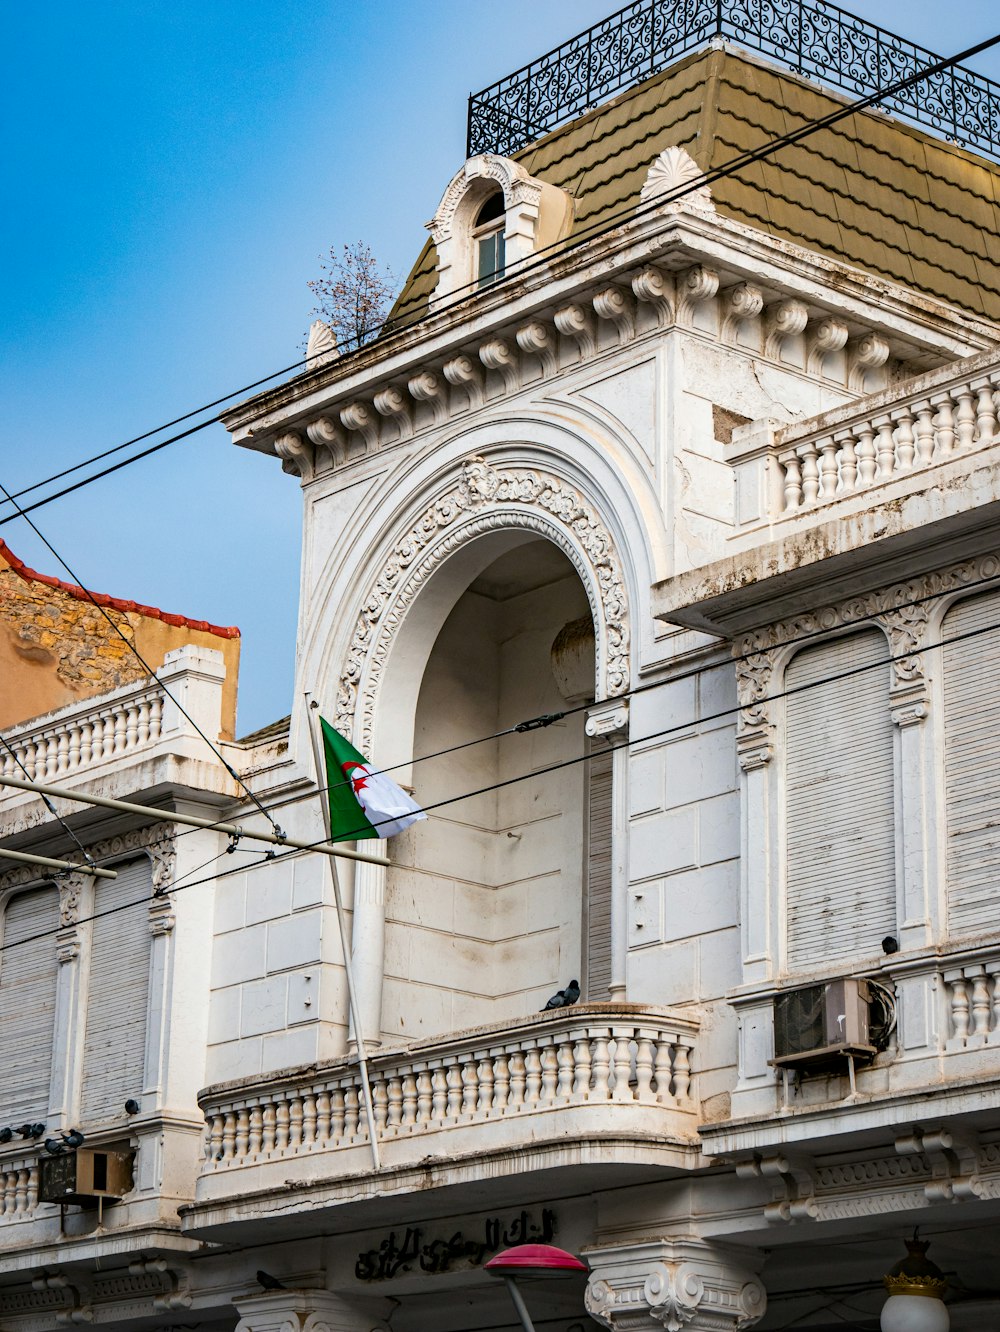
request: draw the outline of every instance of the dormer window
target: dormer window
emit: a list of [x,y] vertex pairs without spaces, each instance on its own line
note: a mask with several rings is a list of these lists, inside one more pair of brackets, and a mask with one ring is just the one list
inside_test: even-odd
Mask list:
[[438,283],[430,299],[432,309],[454,297],[464,297],[489,287],[503,277],[513,276],[527,258],[568,236],[573,220],[573,200],[563,189],[530,176],[522,164],[490,153],[470,158],[452,180],[428,226],[437,251]]
[[477,259],[477,287],[482,288],[503,277],[505,262],[505,235],[506,211],[503,193],[498,190],[489,195],[476,215],[473,230]]

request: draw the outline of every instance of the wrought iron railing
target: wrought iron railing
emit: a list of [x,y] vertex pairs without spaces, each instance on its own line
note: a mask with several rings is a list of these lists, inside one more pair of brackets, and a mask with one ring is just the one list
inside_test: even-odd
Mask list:
[[[467,154],[491,152],[509,155],[608,98],[647,79],[679,57],[715,38],[729,39],[771,57],[796,71],[865,97],[939,62],[940,56],[823,0],[635,0],[619,11],[493,85],[470,96]],[[884,100],[884,108],[994,157],[1000,155],[1000,84],[957,65]]]

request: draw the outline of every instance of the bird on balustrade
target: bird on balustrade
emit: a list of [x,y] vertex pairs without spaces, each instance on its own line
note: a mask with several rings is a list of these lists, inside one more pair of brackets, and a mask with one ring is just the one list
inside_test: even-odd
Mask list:
[[576,1003],[580,997],[580,988],[578,980],[572,979],[566,988],[558,991],[549,998],[541,1011],[545,1011],[570,1006]]

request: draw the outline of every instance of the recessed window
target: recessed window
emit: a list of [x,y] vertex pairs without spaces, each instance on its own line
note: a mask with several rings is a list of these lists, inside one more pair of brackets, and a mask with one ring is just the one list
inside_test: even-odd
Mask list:
[[480,289],[503,277],[505,262],[505,243],[504,232],[506,217],[504,194],[498,189],[486,199],[477,213],[473,229],[473,237],[476,245],[477,263],[477,284]]

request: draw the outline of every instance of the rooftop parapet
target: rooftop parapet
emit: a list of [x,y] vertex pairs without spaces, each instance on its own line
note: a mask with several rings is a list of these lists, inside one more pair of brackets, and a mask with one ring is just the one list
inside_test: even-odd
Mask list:
[[[736,0],[635,0],[630,4],[485,89],[469,95],[467,156],[488,152],[510,155],[602,102],[650,78],[687,53],[717,40],[729,40],[773,59],[799,73],[863,98],[940,62],[941,56],[832,4],[802,0],[766,0],[751,6]],[[959,144],[993,156],[1000,154],[1000,84],[958,65],[885,100],[884,109],[927,127]]]

